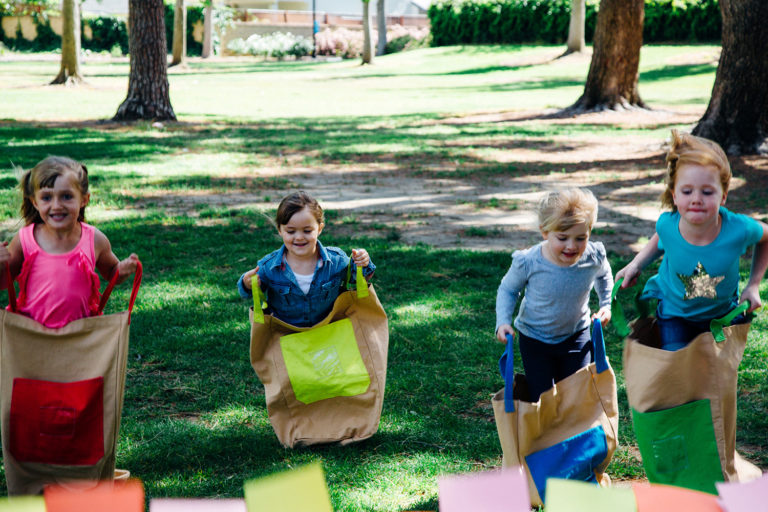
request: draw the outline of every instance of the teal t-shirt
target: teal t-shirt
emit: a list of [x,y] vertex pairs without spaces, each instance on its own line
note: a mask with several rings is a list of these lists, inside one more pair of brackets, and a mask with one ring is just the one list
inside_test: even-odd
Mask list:
[[762,226],[751,217],[731,212],[721,205],[720,212],[722,223],[720,233],[713,242],[705,246],[692,245],[683,238],[679,230],[680,216],[678,212],[666,212],[661,215],[656,224],[656,231],[659,236],[659,249],[665,252],[657,275],[649,279],[643,291],[643,298],[656,298],[661,301],[659,314],[664,318],[679,317],[695,321],[706,321],[725,315],[738,304],[739,260],[748,247],[758,242],[763,236]]

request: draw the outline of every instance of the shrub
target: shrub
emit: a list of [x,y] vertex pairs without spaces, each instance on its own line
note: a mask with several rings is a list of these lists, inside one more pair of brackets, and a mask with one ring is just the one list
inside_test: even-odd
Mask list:
[[281,60],[288,56],[292,56],[298,58],[312,54],[312,41],[306,38],[288,33],[275,32],[275,33],[263,35],[253,34],[245,40],[241,38],[232,40],[228,45],[228,49],[237,54],[243,55],[248,54]]
[[[472,44],[545,43],[564,44],[567,37],[570,18],[570,0],[441,0],[430,6],[428,11],[431,27],[433,45]],[[721,19],[717,0],[645,0],[644,42],[673,42],[720,41]],[[592,41],[597,18],[598,0],[586,0],[585,35],[587,41]]]
[[400,52],[428,46],[430,41],[430,31],[428,27],[417,28],[415,27],[406,27],[399,25],[388,26],[387,35],[387,43],[385,47],[385,53],[388,54]]
[[81,44],[82,48],[97,52],[104,51],[108,51],[112,54],[116,54],[120,55],[128,53],[128,36],[125,22],[119,18],[103,16],[83,20],[83,23],[89,25],[92,36],[90,40],[83,36],[81,40]]

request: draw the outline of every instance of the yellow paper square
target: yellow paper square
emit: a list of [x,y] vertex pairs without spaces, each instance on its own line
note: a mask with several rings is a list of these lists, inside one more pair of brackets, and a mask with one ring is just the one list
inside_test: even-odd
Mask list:
[[20,496],[16,497],[0,498],[0,512],[46,512],[46,508],[44,498],[41,496]]
[[319,461],[299,468],[248,481],[244,485],[244,493],[247,508],[249,512],[333,512],[323,470]]

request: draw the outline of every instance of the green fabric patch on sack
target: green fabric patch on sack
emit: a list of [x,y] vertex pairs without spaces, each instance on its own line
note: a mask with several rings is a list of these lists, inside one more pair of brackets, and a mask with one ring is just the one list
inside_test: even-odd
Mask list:
[[651,483],[667,484],[710,493],[717,494],[715,482],[724,481],[712,422],[710,400],[699,400],[665,410],[642,413],[632,409],[633,424],[647,477]]
[[354,333],[352,322],[348,319],[343,319],[324,326],[281,337],[280,344],[288,375],[297,400],[307,404],[325,399],[342,396],[355,396],[366,392],[370,384],[370,377],[363,362]]

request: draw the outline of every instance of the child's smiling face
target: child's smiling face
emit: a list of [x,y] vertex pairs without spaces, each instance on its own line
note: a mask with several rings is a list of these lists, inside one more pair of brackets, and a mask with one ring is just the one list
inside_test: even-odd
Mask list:
[[45,225],[50,228],[57,230],[63,230],[72,229],[77,223],[81,207],[87,206],[89,195],[82,194],[78,185],[76,176],[72,173],[64,173],[56,178],[52,187],[44,187],[37,190],[32,201],[34,206],[38,211]]
[[579,223],[564,231],[542,231],[542,235],[546,241],[544,245],[544,256],[553,263],[560,266],[570,266],[576,263],[581,257],[587,246],[590,234],[590,227],[585,223]]
[[283,241],[288,252],[292,255],[298,258],[307,258],[315,256],[317,248],[317,240],[323,228],[309,209],[305,207],[293,214],[287,223],[279,226],[278,231]]
[[723,189],[718,171],[712,167],[693,164],[687,164],[679,168],[676,175],[673,192],[673,201],[684,222],[695,226],[705,225],[716,220],[720,206],[725,204],[727,193]]

